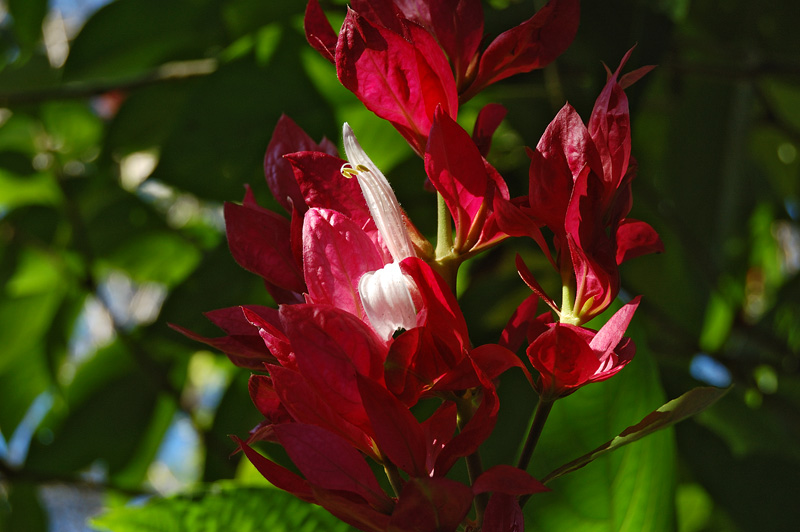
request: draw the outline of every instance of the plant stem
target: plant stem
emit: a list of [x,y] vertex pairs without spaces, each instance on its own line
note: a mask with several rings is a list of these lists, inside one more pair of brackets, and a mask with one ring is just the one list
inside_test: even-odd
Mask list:
[[453,243],[452,226],[449,211],[442,195],[437,192],[437,240],[435,252],[435,258],[432,264],[434,268],[445,280],[453,293],[456,294],[456,285],[457,273],[461,260],[454,252]]
[[[474,409],[469,398],[460,398],[456,401],[458,410],[457,422],[459,430],[461,432],[474,414]],[[470,484],[474,484],[475,480],[482,474],[483,470],[482,461],[478,450],[473,453],[465,457]],[[473,502],[476,514],[476,522],[479,527],[482,523],[489,497],[489,493],[482,493],[475,496]]]
[[453,244],[452,227],[448,210],[443,196],[437,192],[437,243],[435,253],[437,262],[452,253]]
[[517,467],[523,470],[527,470],[531,457],[541,435],[544,425],[553,405],[554,401],[549,401],[540,399],[536,409],[531,427],[521,454],[518,463]]

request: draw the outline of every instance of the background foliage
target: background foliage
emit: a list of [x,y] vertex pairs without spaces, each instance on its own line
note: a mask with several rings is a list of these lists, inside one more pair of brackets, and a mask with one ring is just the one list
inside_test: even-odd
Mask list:
[[[309,48],[302,34],[303,1],[229,0],[72,0],[6,0],[0,3],[0,531],[81,530],[86,517],[104,508],[119,508],[95,522],[112,530],[281,530],[336,530],[329,517],[265,486],[233,450],[228,434],[244,434],[260,417],[247,396],[246,373],[166,327],[170,321],[210,336],[218,334],[200,312],[240,304],[271,304],[256,277],[237,267],[227,251],[220,213],[221,201],[239,201],[248,182],[261,202],[272,206],[260,167],[277,117],[286,112],[315,138],[339,139],[342,121],[350,122],[369,154],[392,179],[402,203],[420,228],[434,232],[435,199],[422,188],[422,165],[394,130],[371,115],[335,79],[333,68]],[[636,361],[613,380],[586,388],[556,405],[534,459],[533,474],[541,475],[606,441],[664,402],[703,381],[735,387],[717,406],[669,432],[651,436],[553,483],[554,492],[535,497],[527,507],[530,530],[795,531],[800,487],[800,179],[800,41],[795,37],[800,3],[776,0],[614,0],[585,3],[576,43],[552,67],[493,86],[461,114],[468,128],[479,104],[497,100],[510,110],[489,155],[517,195],[525,192],[527,161],[523,146],[534,145],[557,109],[568,99],[585,118],[605,79],[601,60],[613,67],[629,47],[638,42],[630,67],[658,63],[658,68],[630,90],[635,154],[640,165],[633,216],[650,221],[663,236],[668,253],[636,259],[622,269],[624,291],[645,296],[631,330],[640,348]],[[461,300],[476,343],[493,342],[512,309],[528,293],[513,271],[513,254],[522,253],[548,287],[548,270],[530,244],[511,242],[466,265]],[[483,451],[488,465],[510,460],[525,429],[535,397],[518,375],[508,374],[501,383],[502,410],[498,429]],[[494,0],[487,4],[487,33],[495,35],[531,16],[534,1]],[[137,508],[147,494],[186,493]],[[344,5],[328,2],[325,9],[342,19]]]

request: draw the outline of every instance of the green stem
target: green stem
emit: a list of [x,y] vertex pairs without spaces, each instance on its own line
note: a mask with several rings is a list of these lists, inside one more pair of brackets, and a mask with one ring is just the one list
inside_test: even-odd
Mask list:
[[545,423],[553,405],[554,401],[540,399],[536,409],[529,433],[518,462],[517,467],[523,470],[527,470],[532,455],[541,435]]
[[452,226],[449,214],[444,198],[440,193],[437,193],[437,244],[435,252],[436,261],[441,261],[442,259],[451,255],[453,250],[453,243]]
[[456,294],[456,281],[458,268],[461,261],[454,253],[453,243],[452,225],[449,211],[442,195],[437,192],[437,242],[435,252],[435,259],[432,265],[437,272],[445,279],[454,294]]
[[[456,401],[458,414],[457,420],[459,431],[462,431],[474,414],[475,411],[469,398],[461,398]],[[474,453],[465,457],[470,484],[473,485],[475,481],[483,472],[483,466],[479,451],[476,450]],[[473,502],[476,514],[476,522],[479,528],[483,520],[489,497],[487,492],[476,495]]]
[[574,305],[577,291],[576,282],[571,262],[565,259],[561,263],[562,295],[560,315],[560,322],[575,325],[580,325],[580,318],[575,315]]

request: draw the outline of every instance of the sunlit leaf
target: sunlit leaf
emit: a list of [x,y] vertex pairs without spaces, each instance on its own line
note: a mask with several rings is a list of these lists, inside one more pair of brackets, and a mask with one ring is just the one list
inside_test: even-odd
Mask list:
[[7,209],[33,204],[53,205],[59,203],[62,198],[53,174],[43,172],[22,176],[15,175],[0,168],[0,207]]
[[288,493],[271,488],[242,488],[222,483],[208,487],[205,491],[167,499],[153,499],[142,506],[128,506],[113,509],[92,521],[92,527],[99,531],[123,532],[203,532],[235,530],[239,532],[255,532],[265,530],[272,532],[322,531],[345,532],[354,530],[320,508],[301,501]]
[[634,442],[650,434],[669,427],[678,422],[683,420],[704,410],[714,403],[728,391],[728,389],[707,387],[693,389],[679,397],[670,401],[649,414],[638,423],[627,428],[618,436],[589,453],[574,460],[558,468],[543,478],[543,481],[548,482],[568,473],[578,470],[604,454]]

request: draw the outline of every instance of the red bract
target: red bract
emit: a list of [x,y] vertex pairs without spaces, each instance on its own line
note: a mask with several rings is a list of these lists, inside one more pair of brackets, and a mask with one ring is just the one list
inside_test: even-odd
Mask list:
[[475,143],[467,132],[438,108],[425,152],[425,166],[427,174],[436,189],[442,196],[455,222],[454,252],[461,255],[479,251],[508,236],[498,228],[495,218],[493,205],[495,196],[505,201],[509,201],[509,193],[505,182],[495,169],[485,161]]
[[301,214],[305,211],[305,203],[303,194],[294,177],[290,161],[284,159],[284,155],[291,153],[308,151],[313,152],[322,152],[334,156],[338,155],[336,147],[328,140],[324,138],[319,144],[315,143],[308,134],[286,115],[282,115],[276,124],[264,158],[264,167],[265,177],[273,196],[283,207],[290,214],[295,207]]
[[341,30],[336,50],[336,66],[340,81],[360,99],[366,107],[391,123],[420,155],[424,152],[427,136],[432,124],[434,111],[439,104],[451,116],[455,117],[458,109],[458,100],[454,80],[445,56],[433,37],[419,26],[408,25],[404,36],[379,25],[374,24],[353,10],[349,10]]
[[505,465],[497,465],[485,472],[473,483],[473,493],[477,495],[481,493],[492,492],[492,495],[487,506],[481,530],[485,532],[524,532],[524,519],[518,499],[518,496],[549,491],[547,487],[524,471],[520,469]]
[[639,297],[624,306],[598,331],[562,323],[553,323],[548,330],[537,337],[528,347],[527,354],[531,363],[541,376],[535,386],[543,401],[550,401],[569,395],[585,384],[606,380],[618,372],[634,358],[635,346],[631,340],[623,336],[639,302]]
[[261,317],[265,323],[279,323],[277,310],[272,308],[251,305],[251,306],[220,309],[205,313],[206,317],[213,323],[226,332],[227,336],[216,338],[208,338],[176,325],[170,323],[170,327],[192,339],[202,342],[225,353],[235,365],[252,370],[261,370],[265,363],[275,363],[275,358],[265,344],[258,332],[246,318],[243,312],[243,308]]
[[[561,321],[580,324],[603,312],[616,297],[619,290],[618,266],[625,260],[647,253],[663,251],[663,245],[654,230],[646,223],[626,218],[632,203],[631,182],[635,176],[636,167],[631,155],[630,123],[627,100],[618,74],[630,55],[629,51],[609,79],[597,100],[587,128],[570,104],[565,105],[546,129],[536,149],[528,151],[531,158],[529,194],[525,199],[495,205],[501,227],[507,234],[532,236],[550,257],[550,250],[538,230],[538,226],[546,226],[552,231],[557,259],[555,266],[562,276],[562,281],[571,288],[573,301],[562,302]],[[645,67],[626,75],[625,84],[633,83],[652,67]],[[535,281],[522,267],[519,272],[538,294]],[[553,302],[540,293],[551,306]]]
[[483,36],[483,14],[480,0],[354,0],[338,36],[330,25],[316,0],[310,0],[306,10],[305,29],[308,42],[336,66],[339,80],[360,99],[366,107],[393,124],[419,155],[423,154],[435,107],[440,105],[451,118],[456,118],[459,100],[466,101],[489,85],[512,75],[544,67],[564,51],[572,41],[577,30],[579,15],[579,0],[552,0],[529,20],[497,37],[482,53],[479,49]]
[[469,85],[464,84],[458,85],[462,100],[467,100],[489,85],[513,75],[542,68],[551,62],[569,47],[577,31],[580,10],[578,0],[552,0],[537,13],[532,18],[505,32],[493,40],[482,54],[473,79],[467,74]]

